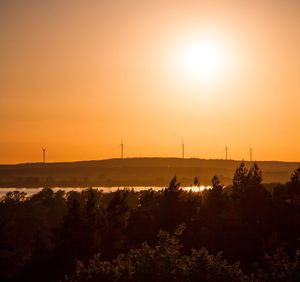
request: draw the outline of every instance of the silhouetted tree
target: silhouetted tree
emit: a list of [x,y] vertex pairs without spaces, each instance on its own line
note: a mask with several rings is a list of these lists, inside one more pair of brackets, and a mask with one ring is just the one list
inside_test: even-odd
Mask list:
[[195,177],[193,182],[194,186],[199,186],[200,184],[200,182],[197,176]]
[[124,234],[126,230],[127,223],[129,210],[129,207],[127,203],[128,191],[122,191],[118,190],[114,195],[114,196],[108,205],[106,209],[107,218],[107,222],[105,227],[103,247],[103,252],[104,256],[108,258],[112,258],[116,256],[116,255],[124,250]]
[[24,201],[26,197],[26,193],[25,192],[15,191],[10,191],[12,192],[7,192],[2,201],[6,204],[17,204]]
[[181,211],[180,200],[180,196],[182,193],[182,189],[180,189],[180,183],[178,182],[176,177],[173,177],[169,185],[166,189],[163,190],[161,199],[160,203],[159,214],[159,228],[164,230],[171,231],[173,232],[177,226],[181,223],[180,213]]
[[127,233],[129,246],[134,247],[139,245],[146,240],[151,244],[156,238],[157,233],[159,229],[158,224],[159,212],[161,197],[161,193],[158,193],[150,189],[151,190],[143,191],[139,192],[139,195],[137,205],[135,208],[131,209],[129,218],[128,219]]
[[87,236],[82,216],[82,210],[79,203],[77,199],[73,199],[72,203],[69,208],[68,212],[60,226],[54,230],[54,239],[53,262],[53,275],[55,279],[59,279],[63,273],[62,272],[64,269],[64,273],[70,273],[74,268],[74,263],[75,259],[85,259],[86,249],[89,243],[86,240]]
[[289,196],[290,200],[293,204],[298,205],[300,206],[300,167],[299,167],[292,173],[290,181],[287,184],[287,192]]
[[233,199],[241,199],[242,193],[243,192],[248,181],[248,170],[245,165],[244,161],[243,160],[236,170],[233,177],[232,196]]

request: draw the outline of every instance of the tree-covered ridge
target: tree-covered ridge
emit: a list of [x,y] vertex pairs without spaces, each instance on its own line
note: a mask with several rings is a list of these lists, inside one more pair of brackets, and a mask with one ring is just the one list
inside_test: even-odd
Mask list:
[[[18,191],[8,193],[0,202],[0,269],[1,281],[60,281],[67,275],[67,281],[235,281],[298,281],[299,277],[300,222],[300,169],[294,170],[289,183],[278,185],[271,191],[262,184],[262,172],[256,164],[249,168],[242,162],[234,173],[232,186],[224,188],[217,177],[212,178],[212,189],[199,193],[187,192],[181,189],[177,179],[173,178],[167,188],[158,192],[151,190],[140,192],[124,190],[106,194],[91,188],[78,192],[53,192],[49,187],[30,197]],[[201,185],[201,179],[195,178],[195,185]]]

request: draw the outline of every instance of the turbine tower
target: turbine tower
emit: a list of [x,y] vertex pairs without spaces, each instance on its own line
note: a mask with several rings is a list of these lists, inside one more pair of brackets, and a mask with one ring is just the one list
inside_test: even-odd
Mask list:
[[185,145],[182,139],[181,150],[182,148],[182,159],[186,158],[185,157]]
[[250,147],[250,162],[252,162],[252,159],[253,151],[252,147]]
[[42,147],[41,146],[42,151],[42,155],[43,163],[46,163],[46,148]]
[[124,159],[124,144],[122,139],[121,141],[120,148],[121,152],[120,150],[121,155],[121,159]]
[[226,144],[225,149],[225,160],[228,160],[228,148]]

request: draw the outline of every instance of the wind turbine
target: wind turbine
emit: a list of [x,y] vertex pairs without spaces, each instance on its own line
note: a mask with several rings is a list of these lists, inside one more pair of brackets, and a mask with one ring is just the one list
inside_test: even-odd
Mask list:
[[228,148],[226,144],[225,147],[225,160],[228,160]]
[[121,140],[120,149],[121,159],[124,159],[124,146],[123,139]]
[[42,155],[43,163],[46,163],[46,148],[42,147],[41,146],[42,151]]
[[183,139],[182,140],[181,148],[182,150],[182,159],[186,158],[185,157],[185,145]]
[[253,151],[252,147],[250,147],[250,162],[252,162],[252,159]]

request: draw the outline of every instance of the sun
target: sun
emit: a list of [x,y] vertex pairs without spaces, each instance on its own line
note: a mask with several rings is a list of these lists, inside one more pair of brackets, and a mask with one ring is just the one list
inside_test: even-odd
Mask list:
[[191,81],[207,82],[211,82],[216,80],[226,71],[227,59],[226,52],[224,47],[221,43],[216,40],[208,38],[203,39],[195,40],[189,40],[184,43],[181,47],[179,53],[179,67],[184,77]]

